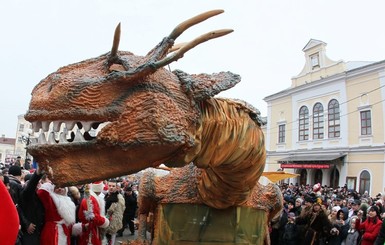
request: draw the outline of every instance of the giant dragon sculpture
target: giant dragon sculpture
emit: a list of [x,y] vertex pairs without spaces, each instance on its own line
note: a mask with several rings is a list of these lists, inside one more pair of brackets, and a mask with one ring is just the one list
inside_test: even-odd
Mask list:
[[[156,167],[163,163],[171,169],[170,173],[160,178],[149,171],[142,179],[140,188],[139,207],[140,232],[139,241],[150,241],[154,244],[211,244],[216,241],[225,244],[259,244],[268,243],[267,221],[283,207],[279,189],[272,185],[264,186],[257,183],[264,169],[266,154],[258,110],[245,102],[237,100],[214,98],[217,93],[235,86],[241,80],[240,76],[230,72],[191,75],[179,70],[171,72],[164,67],[182,57],[187,51],[204,42],[231,33],[229,29],[212,31],[182,45],[174,45],[174,41],[188,28],[224,11],[214,10],[196,16],[181,23],[153,49],[144,57],[118,50],[120,35],[120,24],[116,27],[112,51],[97,57],[63,67],[46,77],[33,89],[29,109],[25,118],[32,123],[34,132],[40,133],[36,141],[28,146],[28,151],[43,168],[52,167],[54,184],[65,186],[90,182],[134,173],[149,167]],[[148,228],[149,213],[154,215],[153,226]],[[153,231],[150,239],[146,235],[147,230]]]

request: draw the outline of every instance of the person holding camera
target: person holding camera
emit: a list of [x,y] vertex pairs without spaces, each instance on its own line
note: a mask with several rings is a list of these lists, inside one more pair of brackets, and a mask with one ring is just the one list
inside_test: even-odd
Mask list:
[[356,221],[356,226],[358,230],[363,230],[362,238],[361,239],[361,245],[373,245],[376,239],[379,234],[382,224],[382,222],[380,218],[380,212],[377,206],[373,205],[368,209],[367,218],[366,220],[361,223],[362,213],[358,211],[358,218]]

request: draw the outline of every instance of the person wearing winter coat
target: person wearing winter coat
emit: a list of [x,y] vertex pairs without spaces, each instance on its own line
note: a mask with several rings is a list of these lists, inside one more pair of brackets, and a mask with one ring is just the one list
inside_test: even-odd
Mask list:
[[383,222],[381,227],[380,230],[380,231],[375,241],[374,245],[381,245],[385,244],[385,222]]
[[300,216],[296,218],[296,224],[305,224],[306,229],[304,238],[301,244],[306,245],[314,245],[323,244],[326,240],[332,227],[332,226],[326,214],[325,209],[324,211],[319,203],[315,202],[312,207],[312,211],[304,216]]
[[37,189],[43,176],[43,174],[39,167],[38,167],[36,171],[32,175],[32,176],[26,183],[21,193],[21,200],[20,207],[22,210],[24,215],[21,219],[21,227],[23,232],[22,239],[22,245],[40,245],[40,238],[44,223],[44,214],[45,210],[43,205],[37,194]]
[[297,245],[298,241],[298,237],[299,233],[298,232],[298,228],[294,220],[295,220],[295,213],[291,212],[289,212],[288,215],[288,221],[286,225],[285,226],[283,235],[282,240],[282,244],[289,245]]
[[[96,183],[91,186],[86,187],[86,189],[84,197],[79,205],[78,216],[79,221],[82,223],[83,229],[82,235],[80,236],[77,244],[82,245],[86,245],[90,244],[95,245],[102,245],[102,236],[100,230],[102,228],[107,228],[109,224],[109,220],[103,215],[105,210],[101,211],[101,206],[104,208],[99,202],[99,198],[96,193],[92,190],[97,187]],[[85,228],[86,224],[89,227]]]
[[109,219],[110,223],[106,230],[106,236],[108,240],[108,244],[113,245],[115,241],[117,233],[123,226],[122,219],[123,221],[123,215],[125,207],[125,201],[122,195],[118,192],[117,187],[117,183],[114,181],[108,181],[108,193],[104,196],[105,204],[105,209],[106,217]]
[[356,216],[352,216],[350,220],[350,227],[348,231],[347,230],[347,235],[345,239],[342,241],[341,245],[358,245],[359,238],[360,236],[359,232],[356,228],[356,219],[358,219],[358,217]]
[[332,225],[333,225],[333,227],[330,232],[329,243],[327,244],[332,245],[340,245],[341,243],[346,237],[350,226],[348,216],[349,215],[348,210],[346,207],[342,207],[344,208],[339,209],[336,215],[336,219]]
[[124,188],[124,196],[123,194],[125,201],[125,208],[123,216],[123,227],[118,232],[118,236],[122,236],[125,229],[128,225],[128,227],[130,231],[130,235],[134,235],[135,231],[134,220],[136,215],[137,207],[138,209],[137,201],[137,197],[135,193],[133,192],[132,187],[128,186]]
[[42,184],[40,188],[37,192],[37,194],[43,204],[45,211],[45,223],[41,235],[41,245],[70,245],[71,234],[76,235],[81,235],[82,227],[81,223],[75,224],[75,206],[71,199],[67,195],[67,189],[57,187],[48,181],[47,183]]
[[365,221],[361,223],[361,215],[362,215],[359,211],[358,215],[358,219],[356,221],[356,226],[358,230],[363,230],[363,232],[361,240],[361,245],[373,245],[376,239],[379,234],[382,224],[382,222],[379,216],[380,214],[378,207],[376,205],[372,205],[374,206],[369,207],[366,220]]

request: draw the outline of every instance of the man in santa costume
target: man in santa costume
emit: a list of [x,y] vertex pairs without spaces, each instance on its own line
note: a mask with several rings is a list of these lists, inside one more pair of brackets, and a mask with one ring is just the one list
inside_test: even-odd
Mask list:
[[81,223],[75,224],[75,215],[76,211],[75,205],[72,201],[67,195],[67,188],[55,187],[52,183],[48,182],[43,184],[37,192],[38,196],[42,202],[44,206],[45,210],[45,224],[41,233],[41,245],[70,245],[71,234],[76,236],[81,234],[82,230],[82,226]]
[[96,182],[91,185],[86,186],[85,195],[79,207],[78,215],[79,221],[84,225],[82,226],[88,225],[87,229],[83,229],[83,232],[79,239],[79,245],[86,245],[90,244],[95,245],[102,245],[102,238],[100,228],[107,228],[109,224],[109,220],[104,216],[104,207],[105,207],[103,198],[99,198],[98,194],[103,190],[104,185],[102,181]]

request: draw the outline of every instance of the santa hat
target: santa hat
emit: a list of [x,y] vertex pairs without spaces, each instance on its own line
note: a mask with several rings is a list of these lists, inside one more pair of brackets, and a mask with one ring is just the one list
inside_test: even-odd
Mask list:
[[99,193],[103,191],[104,187],[104,185],[103,181],[98,181],[93,183],[92,184],[92,191],[95,192]]
[[0,230],[0,238],[1,244],[15,244],[19,228],[19,219],[17,211],[15,206],[8,191],[2,181],[0,179],[0,201],[1,205],[0,212],[0,220],[8,222]]
[[313,187],[313,191],[315,192],[319,192],[321,189],[321,184],[319,183],[315,184]]

